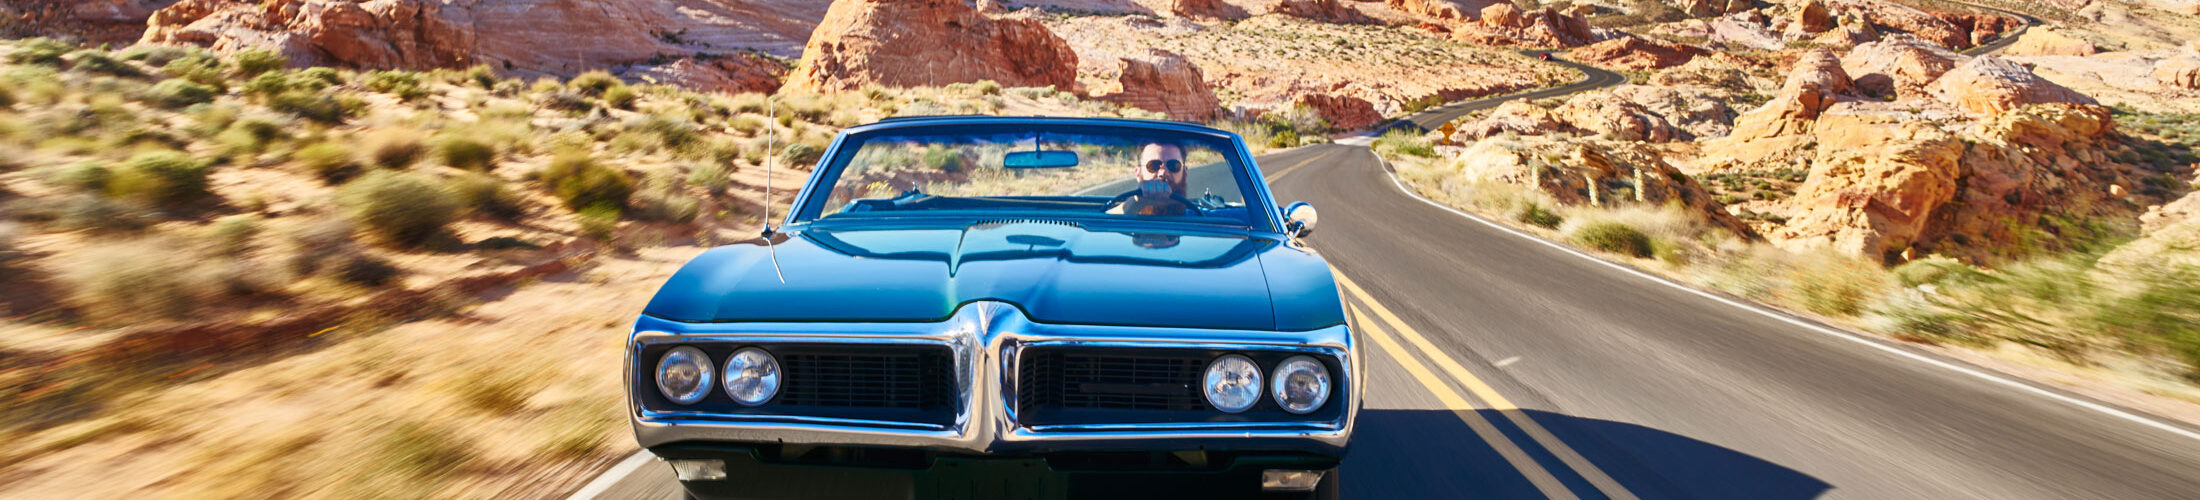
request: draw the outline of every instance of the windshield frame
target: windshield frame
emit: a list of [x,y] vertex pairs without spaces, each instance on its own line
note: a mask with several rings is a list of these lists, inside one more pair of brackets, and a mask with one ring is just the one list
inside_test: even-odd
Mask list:
[[[1161,219],[1130,219],[1093,214],[1092,218],[1145,221],[1171,225],[1219,227],[1280,234],[1281,216],[1259,169],[1238,134],[1188,123],[1120,119],[1021,117],[974,117],[964,116],[891,119],[846,129],[836,136],[791,206],[782,224],[789,225],[819,221],[833,187],[861,144],[874,136],[923,134],[935,130],[943,135],[990,134],[1039,130],[1072,133],[1141,135],[1159,133],[1192,135],[1227,146],[1226,159],[1241,168],[1232,169],[1249,217],[1245,226],[1229,225]],[[1085,218],[1079,215],[1050,214],[1044,218]],[[943,214],[912,213],[908,217],[936,217]],[[1000,215],[1027,219],[1026,212]],[[883,215],[882,220],[901,218]]]

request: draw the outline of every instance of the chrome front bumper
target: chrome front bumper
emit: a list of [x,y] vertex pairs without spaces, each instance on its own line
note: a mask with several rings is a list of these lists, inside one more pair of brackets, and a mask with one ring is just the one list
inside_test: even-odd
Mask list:
[[[808,445],[909,447],[977,454],[1104,450],[1185,450],[1302,451],[1341,456],[1346,447],[1361,400],[1360,360],[1345,324],[1304,332],[1245,331],[1045,324],[1032,322],[1015,307],[998,301],[966,304],[947,320],[934,323],[681,323],[646,317],[638,322],[628,345],[627,368],[630,413],[637,439],[643,448],[682,442],[774,443]],[[1339,360],[1343,396],[1327,403],[1346,405],[1334,420],[1309,422],[1215,422],[1025,426],[1016,417],[1017,354],[1026,348],[1039,346],[1190,348],[1244,351],[1282,351],[1325,354]],[[631,393],[640,375],[634,353],[657,343],[842,343],[868,345],[946,346],[952,353],[957,405],[952,424],[934,424],[775,415],[740,415],[648,409]]]

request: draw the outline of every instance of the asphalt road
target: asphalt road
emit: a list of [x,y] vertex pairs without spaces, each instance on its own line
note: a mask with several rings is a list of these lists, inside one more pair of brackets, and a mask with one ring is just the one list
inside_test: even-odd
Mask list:
[[[1581,71],[1586,75],[1583,79],[1567,85],[1523,93],[1453,103],[1428,109],[1391,123],[1384,129],[1401,128],[1424,131],[1434,129],[1442,124],[1459,118],[1474,111],[1493,107],[1506,101],[1517,99],[1537,99],[1560,96],[1593,89],[1627,83],[1627,78],[1617,73],[1553,57],[1551,62]],[[1553,52],[1544,50],[1528,50],[1520,53],[1532,56]],[[1264,160],[1262,165],[1271,165]],[[1270,167],[1271,172],[1278,171]]]
[[[1898,345],[1844,334],[1681,288],[1443,209],[1405,194],[1367,147],[1326,143],[1267,155],[1258,159],[1281,201],[1310,200],[1323,214],[1311,242],[1339,271],[1369,363],[1368,398],[1342,478],[1347,498],[1593,498],[2124,499],[2200,497],[2200,434],[2031,384],[2016,382]],[[678,498],[666,466],[635,458],[583,491],[593,498]],[[1488,100],[1433,111],[1454,115],[1496,104]]]

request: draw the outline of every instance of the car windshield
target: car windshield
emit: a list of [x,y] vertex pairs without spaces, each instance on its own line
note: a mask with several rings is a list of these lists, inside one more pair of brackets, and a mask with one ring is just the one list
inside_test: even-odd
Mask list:
[[1249,227],[1262,225],[1245,197],[1249,180],[1231,141],[1212,135],[1132,127],[1018,126],[1014,125],[912,127],[851,136],[835,151],[805,209],[805,219],[838,220],[929,215],[967,215],[983,217],[1083,217],[1161,220]]

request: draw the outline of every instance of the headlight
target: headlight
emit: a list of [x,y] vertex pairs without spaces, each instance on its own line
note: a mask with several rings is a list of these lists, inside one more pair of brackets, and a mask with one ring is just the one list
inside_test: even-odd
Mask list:
[[1262,375],[1257,365],[1243,355],[1224,355],[1212,362],[1205,372],[1203,388],[1207,401],[1217,409],[1229,413],[1239,413],[1251,408],[1259,401],[1262,394]]
[[1302,355],[1286,359],[1274,369],[1272,393],[1280,406],[1294,414],[1304,414],[1312,412],[1322,407],[1330,393],[1330,379],[1327,367],[1312,357]]
[[724,390],[737,402],[746,406],[756,406],[769,401],[780,388],[780,368],[775,358],[761,348],[749,347],[736,351],[726,362],[724,382]]
[[672,349],[661,357],[656,369],[655,381],[659,390],[668,400],[683,405],[696,403],[704,398],[712,386],[714,371],[710,359],[700,350],[694,347],[685,346]]

